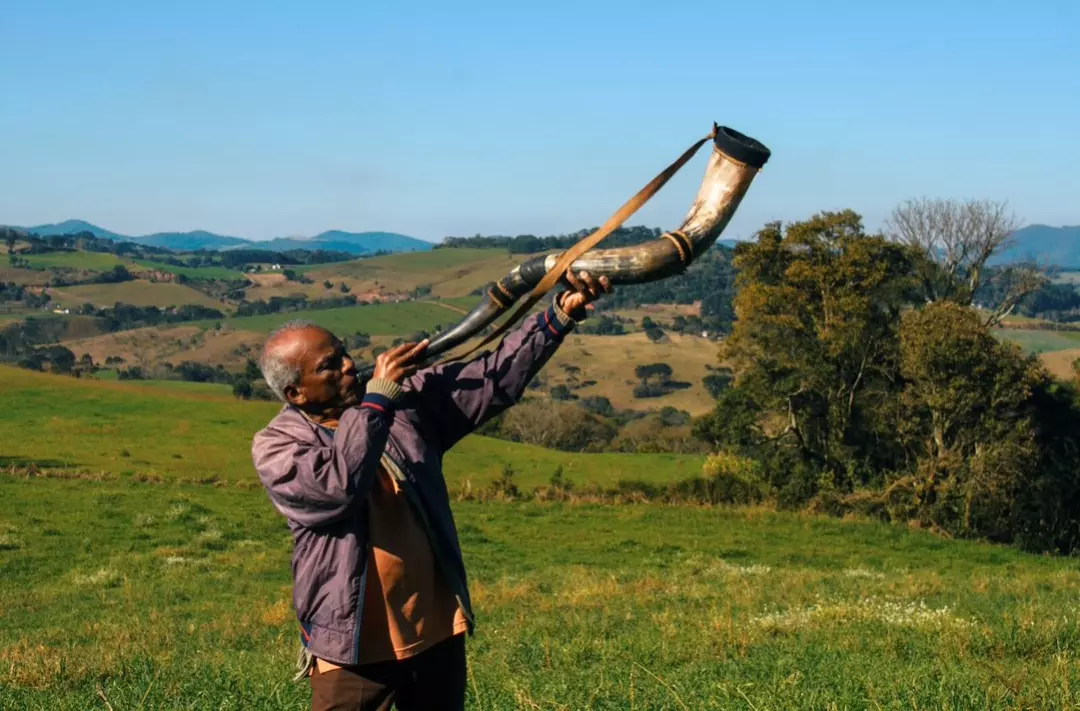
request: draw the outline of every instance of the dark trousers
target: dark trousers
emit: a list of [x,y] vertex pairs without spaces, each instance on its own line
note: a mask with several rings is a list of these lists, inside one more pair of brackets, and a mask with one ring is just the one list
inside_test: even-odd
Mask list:
[[334,669],[322,674],[315,667],[310,678],[312,693],[312,711],[389,711],[392,707],[402,711],[423,710],[463,711],[466,683],[465,634],[459,634],[408,659]]

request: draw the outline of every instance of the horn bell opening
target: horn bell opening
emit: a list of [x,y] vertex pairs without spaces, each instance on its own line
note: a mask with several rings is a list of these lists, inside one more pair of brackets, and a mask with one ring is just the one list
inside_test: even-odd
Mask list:
[[771,151],[763,143],[736,130],[725,126],[717,126],[714,144],[717,149],[732,159],[757,169],[762,168],[771,156]]

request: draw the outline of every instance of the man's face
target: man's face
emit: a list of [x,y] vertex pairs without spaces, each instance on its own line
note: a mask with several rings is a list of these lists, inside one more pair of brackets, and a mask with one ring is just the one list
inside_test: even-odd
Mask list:
[[360,398],[359,378],[353,360],[348,356],[344,344],[327,331],[320,329],[304,329],[290,334],[287,346],[300,370],[300,378],[297,385],[286,388],[285,393],[290,402],[303,410],[314,413],[334,412],[356,404]]

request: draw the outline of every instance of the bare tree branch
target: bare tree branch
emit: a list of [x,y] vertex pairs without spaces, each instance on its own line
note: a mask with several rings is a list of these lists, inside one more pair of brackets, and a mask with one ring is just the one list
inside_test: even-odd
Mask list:
[[886,230],[893,240],[911,246],[924,257],[926,262],[920,275],[928,301],[950,300],[966,305],[971,304],[983,281],[987,263],[994,255],[1012,246],[1011,238],[1020,223],[1008,212],[1006,203],[983,200],[956,201],[952,200],[921,198],[907,201],[894,209],[886,222]]
[[1024,297],[1040,288],[1049,280],[1033,267],[1025,266],[1011,268],[1005,271],[1000,278],[1010,282],[1003,300],[990,312],[984,324],[991,327],[998,325],[1015,310]]

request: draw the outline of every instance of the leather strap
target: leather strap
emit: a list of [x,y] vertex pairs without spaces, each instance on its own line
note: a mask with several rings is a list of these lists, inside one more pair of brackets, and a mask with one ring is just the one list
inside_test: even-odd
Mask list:
[[715,139],[719,127],[714,123],[712,132],[696,142],[614,213],[603,226],[565,251],[554,265],[507,319],[474,347],[462,355],[444,358],[441,362],[451,362],[471,355],[500,336],[524,315],[558,283],[573,262],[600,242],[621,225],[659,191],[693,156],[707,142]]

